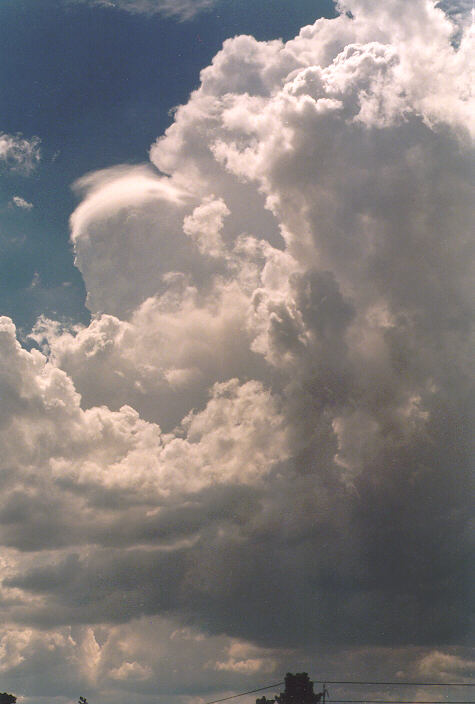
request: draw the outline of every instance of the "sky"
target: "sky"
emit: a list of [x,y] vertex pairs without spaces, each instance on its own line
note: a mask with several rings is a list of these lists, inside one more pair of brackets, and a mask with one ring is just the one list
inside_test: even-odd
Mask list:
[[[470,576],[471,258],[474,109],[470,94],[471,1],[385,0],[152,0],[0,0],[0,601],[0,690],[12,692],[25,704],[71,704],[84,695],[91,704],[198,704],[281,681],[286,671],[307,671],[313,680],[361,680],[468,683],[474,674],[473,635],[470,624]],[[469,688],[331,686],[330,697],[470,701]]]

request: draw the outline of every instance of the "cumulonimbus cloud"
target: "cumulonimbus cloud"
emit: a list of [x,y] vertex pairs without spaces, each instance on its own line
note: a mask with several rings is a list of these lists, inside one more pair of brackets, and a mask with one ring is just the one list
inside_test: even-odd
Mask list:
[[[472,125],[466,70],[470,37],[466,30],[454,44],[457,29],[442,10],[423,0],[412,3],[409,23],[401,1],[348,0],[335,20],[320,19],[289,42],[259,42],[249,36],[230,39],[201,76],[201,86],[175,114],[174,123],[150,149],[151,166],[112,168],[83,178],[77,187],[83,198],[71,219],[72,240],[94,318],[89,326],[65,329],[43,318],[32,333],[42,351],[21,349],[9,320],[2,319],[0,432],[5,445],[3,491],[9,502],[0,514],[0,537],[12,555],[4,588],[7,619],[63,634],[74,623],[84,630],[77,639],[78,664],[87,661],[110,682],[133,680],[152,690],[160,669],[135,644],[132,625],[145,618],[174,619],[199,632],[236,639],[248,655],[208,656],[209,672],[269,672],[279,653],[331,646],[336,649],[399,646],[398,663],[420,648],[409,671],[416,675],[441,657],[452,672],[465,672],[463,645],[467,638],[468,419],[470,366],[469,241],[472,197],[468,182]],[[128,628],[130,654],[119,657],[113,634]],[[110,629],[110,648],[93,639],[94,628]]]

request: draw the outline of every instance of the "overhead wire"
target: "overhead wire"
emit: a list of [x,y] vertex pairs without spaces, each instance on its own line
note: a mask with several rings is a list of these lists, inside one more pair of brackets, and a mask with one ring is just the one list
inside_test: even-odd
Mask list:
[[[313,683],[339,685],[372,685],[395,686],[435,687],[446,686],[475,686],[475,683],[459,683],[439,682],[435,683],[411,682],[356,681],[338,681],[319,679],[314,679]],[[352,700],[332,699],[332,704],[475,704],[475,703],[467,700],[460,701],[446,700],[442,702],[438,701],[390,700]],[[286,683],[282,681],[266,686],[214,700],[206,702],[205,704],[219,704],[222,702],[281,686]]]
[[373,685],[396,686],[425,686],[429,687],[444,686],[475,686],[475,683],[457,682],[459,683],[449,682],[396,682],[374,681],[334,681],[322,679],[314,679],[313,683],[320,683],[340,685]]
[[255,689],[245,692],[238,694],[233,695],[223,698],[207,702],[205,704],[217,704],[220,702],[226,701],[232,699],[254,693],[267,690],[276,687],[284,685],[286,683],[283,681],[263,687]]

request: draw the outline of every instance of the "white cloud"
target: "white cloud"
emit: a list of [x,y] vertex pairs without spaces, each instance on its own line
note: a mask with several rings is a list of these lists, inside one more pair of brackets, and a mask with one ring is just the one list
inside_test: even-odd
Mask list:
[[437,680],[468,682],[471,680],[475,665],[475,661],[461,657],[455,653],[445,652],[439,650],[435,650],[422,656],[418,663],[418,667],[420,674],[426,677],[433,677]]
[[193,240],[203,254],[207,254],[214,257],[218,257],[223,255],[223,243],[220,233],[223,227],[224,218],[231,213],[222,199],[214,200],[213,196],[209,196],[202,204],[196,208],[191,215],[185,217],[183,229],[185,233]]
[[210,662],[208,667],[220,671],[225,671],[241,673],[247,675],[257,673],[267,674],[275,670],[277,663],[273,650],[268,650],[254,646],[249,643],[233,640],[227,649],[228,659],[224,661]]
[[21,134],[13,135],[5,133],[0,133],[0,163],[6,168],[26,174],[31,173],[38,165],[41,157],[40,144],[40,140],[37,136],[30,139],[24,138]]
[[[143,416],[158,423],[167,431],[173,428],[192,408],[203,407],[207,400],[210,386],[216,381],[223,382],[234,377],[243,377],[254,369],[256,373],[263,370],[263,362],[250,348],[252,332],[246,332],[249,301],[245,291],[235,283],[217,288],[214,296],[201,300],[195,288],[186,285],[181,276],[168,281],[167,291],[160,297],[149,299],[137,309],[130,321],[122,321],[110,315],[98,316],[87,328],[81,329],[75,334],[56,334],[48,321],[38,323],[36,337],[40,341],[46,336],[49,342],[51,354],[57,364],[73,377],[85,408],[105,403],[116,411],[124,404],[133,405]],[[239,346],[233,342],[238,336],[240,340]]]
[[[399,1],[350,0],[338,19],[318,21],[286,44],[239,37],[229,41],[201,75],[201,86],[176,113],[174,123],[150,150],[152,166],[123,166],[87,175],[76,185],[83,199],[71,218],[72,239],[93,316],[90,326],[68,330],[53,321],[40,320],[33,335],[45,353],[20,348],[11,322],[3,318],[0,340],[0,433],[3,446],[1,537],[13,554],[2,592],[7,621],[62,633],[76,622],[80,633],[63,647],[76,672],[88,670],[93,687],[153,687],[167,669],[163,694],[205,692],[211,675],[217,692],[300,662],[320,648],[327,672],[341,661],[373,675],[389,666],[412,677],[440,666],[463,677],[465,652],[448,647],[466,638],[467,415],[470,371],[469,244],[472,198],[468,184],[471,119],[466,76],[468,32],[453,46],[454,27],[443,12],[424,0],[413,2],[410,16]],[[28,667],[27,646],[19,636],[6,643],[8,668]],[[173,628],[146,626],[172,618]],[[177,674],[165,658],[170,647]]]
[[[75,246],[76,262],[83,274],[88,290],[88,305],[93,310],[103,310],[114,313],[132,310],[147,297],[157,291],[161,275],[168,272],[170,267],[180,269],[182,260],[189,261],[193,255],[193,248],[182,230],[183,217],[192,196],[182,187],[176,186],[147,167],[117,167],[83,177],[76,185],[76,190],[88,194],[71,217],[72,240]],[[94,285],[98,279],[102,282],[99,286]]]
[[32,203],[27,201],[23,198],[19,196],[13,196],[12,201],[13,205],[18,208],[26,210],[30,210],[34,207]]
[[151,674],[151,668],[142,666],[138,662],[134,661],[135,662],[124,662],[117,668],[112,669],[109,674],[112,679],[121,681],[128,680],[136,681],[139,680],[145,680],[149,678]]
[[[28,475],[33,462],[40,466],[45,482],[75,484],[80,491],[82,486],[86,492],[105,489],[123,491],[134,501],[140,496],[146,501],[152,498],[156,501],[175,493],[195,493],[212,484],[229,483],[255,483],[272,468],[273,463],[286,457],[285,429],[278,403],[259,381],[251,381],[241,384],[235,379],[212,386],[210,399],[202,411],[187,413],[175,434],[162,435],[159,425],[141,420],[137,412],[127,405],[116,411],[111,411],[105,406],[82,410],[79,405],[80,398],[68,376],[46,360],[36,349],[29,353],[21,349],[14,337],[14,326],[4,317],[0,322],[0,352],[4,364],[8,364],[1,381],[10,411],[1,430],[5,440],[4,462],[14,463]],[[22,453],[17,455],[16,444],[22,444]],[[18,405],[22,412],[13,412]],[[29,427],[34,418],[34,428]]]
[[10,630],[4,633],[0,640],[0,672],[5,672],[21,664],[25,660],[23,653],[26,646],[30,643],[32,632],[29,628],[24,630]]

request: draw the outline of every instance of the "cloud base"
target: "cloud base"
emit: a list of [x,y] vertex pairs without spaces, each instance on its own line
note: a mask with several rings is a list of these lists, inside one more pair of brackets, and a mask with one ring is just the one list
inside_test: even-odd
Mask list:
[[[67,696],[82,681],[105,702],[109,691],[162,692],[164,697],[240,688],[319,653],[327,672],[371,668],[388,676],[466,678],[468,575],[470,352],[469,267],[471,114],[466,73],[470,31],[457,29],[443,11],[422,0],[413,3],[410,23],[398,0],[382,4],[353,0],[341,4],[339,18],[318,20],[289,42],[260,42],[246,35],[229,40],[201,76],[201,86],[176,113],[174,123],[150,149],[150,165],[120,166],[87,175],[75,185],[81,201],[71,218],[71,238],[93,317],[90,326],[66,328],[41,318],[31,335],[38,349],[22,349],[10,319],[0,319],[0,370],[3,508],[0,512],[0,537],[5,548],[1,607],[5,623],[0,662],[8,682],[37,682],[36,695]],[[39,662],[53,668],[50,652],[65,666],[55,692],[41,679]],[[179,675],[162,678],[171,661]]]

